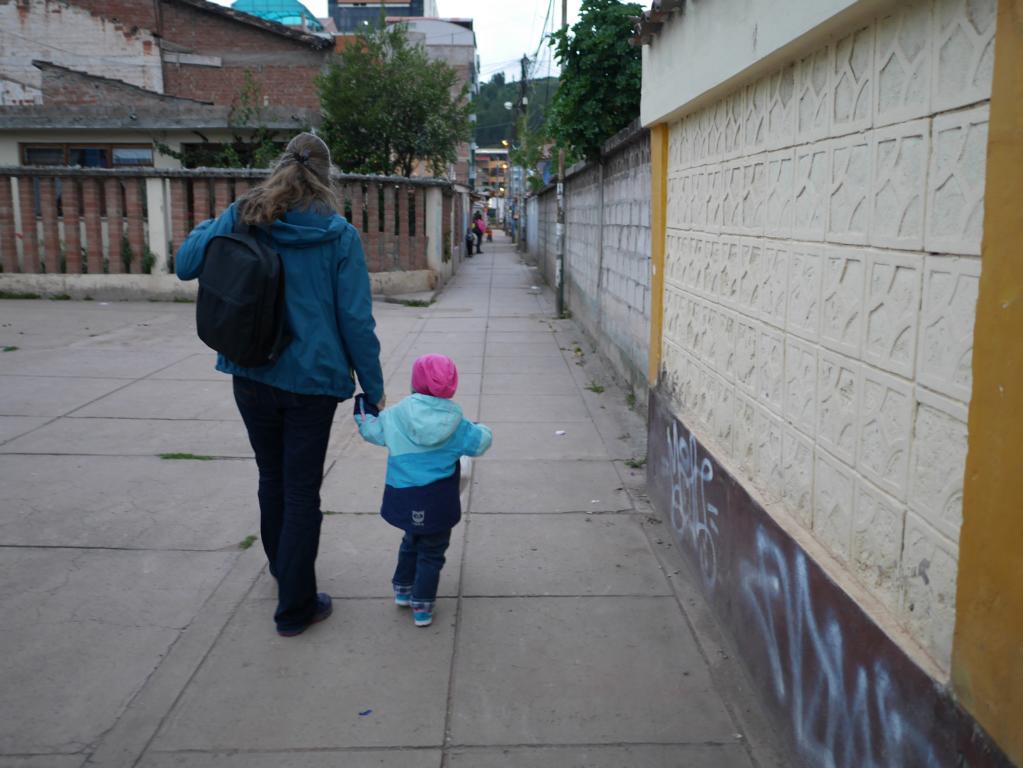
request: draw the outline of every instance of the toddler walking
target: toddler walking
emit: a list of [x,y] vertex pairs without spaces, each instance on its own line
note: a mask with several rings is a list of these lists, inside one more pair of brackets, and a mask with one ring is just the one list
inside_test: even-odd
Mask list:
[[415,360],[412,370],[412,395],[380,412],[360,394],[355,400],[355,419],[362,437],[369,442],[387,447],[389,452],[386,482],[381,513],[387,522],[405,531],[398,553],[398,560],[392,581],[396,605],[404,607],[411,606],[415,625],[423,627],[431,625],[439,578],[452,530],[461,518],[459,458],[464,455],[480,456],[491,446],[491,429],[465,419],[459,406],[451,400],[457,388],[458,378],[455,363],[444,355],[428,354]]

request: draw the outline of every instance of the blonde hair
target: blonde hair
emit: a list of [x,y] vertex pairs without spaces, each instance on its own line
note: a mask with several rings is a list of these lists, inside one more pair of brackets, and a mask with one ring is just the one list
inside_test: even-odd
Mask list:
[[281,218],[290,210],[322,209],[326,214],[336,212],[340,206],[331,182],[331,159],[329,149],[322,140],[310,133],[300,133],[292,139],[283,153],[274,164],[271,174],[263,183],[254,188],[244,196],[243,221],[250,225],[268,225]]

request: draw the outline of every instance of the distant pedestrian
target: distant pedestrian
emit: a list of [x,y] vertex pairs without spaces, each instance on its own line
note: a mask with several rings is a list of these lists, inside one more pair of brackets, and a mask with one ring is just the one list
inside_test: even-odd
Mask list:
[[473,216],[473,229],[476,240],[476,253],[482,253],[481,247],[483,238],[486,231],[486,223],[481,212],[477,210]]
[[431,625],[440,575],[453,528],[460,520],[460,460],[462,456],[479,456],[489,449],[492,441],[491,429],[465,419],[460,407],[451,400],[457,389],[458,378],[455,363],[444,355],[428,354],[415,360],[412,370],[412,394],[383,412],[373,408],[361,394],[356,400],[355,419],[362,437],[370,443],[388,447],[389,453],[386,481],[381,513],[388,523],[405,531],[399,550],[397,564],[392,581],[396,604],[401,607],[411,607],[415,626]]
[[467,256],[472,257],[474,251],[475,241],[475,235],[474,228],[471,224],[467,229],[465,237],[465,241],[467,250]]
[[252,237],[276,251],[284,274],[284,326],[290,341],[267,363],[249,368],[218,354],[217,370],[233,375],[234,396],[258,464],[261,540],[279,592],[274,618],[279,635],[288,637],[300,634],[312,624],[326,619],[332,611],[330,596],[317,592],[315,569],[322,519],[319,496],[328,441],[337,403],[353,396],[356,376],[370,401],[383,409],[385,398],[368,274],[358,231],[337,213],[338,203],[330,183],[331,159],[327,146],[313,134],[303,133],[292,139],[268,178],[214,220],[204,222],[194,229],[176,254],[176,272],[183,281],[197,278],[205,271],[223,273],[206,264],[208,246],[219,237],[218,248],[224,248],[225,236]]

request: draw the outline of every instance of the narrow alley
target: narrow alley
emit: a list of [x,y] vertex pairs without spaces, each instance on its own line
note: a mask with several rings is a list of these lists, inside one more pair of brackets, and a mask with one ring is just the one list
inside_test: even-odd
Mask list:
[[272,620],[274,589],[258,542],[254,466],[226,379],[194,336],[191,305],[2,302],[0,320],[20,349],[3,355],[0,478],[6,499],[0,519],[0,568],[6,588],[0,602],[8,619],[0,696],[0,762],[19,756],[18,766],[303,766],[675,768],[785,765],[757,735],[759,714],[734,660],[717,644],[715,630],[644,491],[645,428],[570,320],[553,320],[552,293],[500,235],[469,262],[429,308],[376,304],[391,402],[406,394],[413,357],[426,352],[448,353],[460,367],[459,404],[494,430],[494,448],[475,463],[468,511],[455,532],[434,626],[421,630],[391,601],[390,570],[400,533],[378,518],[386,452],[356,439],[347,404],[339,409],[322,495],[325,517],[318,563],[320,586],[335,600],[334,616],[297,639],[278,638]]

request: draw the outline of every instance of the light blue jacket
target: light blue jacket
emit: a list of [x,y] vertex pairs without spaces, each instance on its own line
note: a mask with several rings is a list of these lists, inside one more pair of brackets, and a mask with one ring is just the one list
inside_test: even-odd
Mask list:
[[386,484],[394,488],[408,488],[424,486],[451,476],[461,456],[479,456],[489,448],[492,442],[492,432],[487,426],[475,424],[464,418],[461,407],[453,401],[416,393],[405,398],[395,405],[380,412],[379,416],[355,414],[361,436],[369,442],[388,447],[389,454]]
[[[379,358],[380,346],[375,331],[369,278],[358,231],[337,213],[327,216],[311,211],[291,211],[271,226],[273,245],[284,263],[286,316],[292,340],[276,363],[256,368],[243,368],[218,355],[217,370],[251,379],[282,389],[302,394],[327,395],[347,400],[355,390],[354,373],[371,402],[380,402],[385,391]],[[213,237],[233,231],[235,205],[231,206],[217,219],[205,221],[195,228],[178,250],[175,261],[176,273],[181,280],[196,279],[202,270],[206,246]]]

